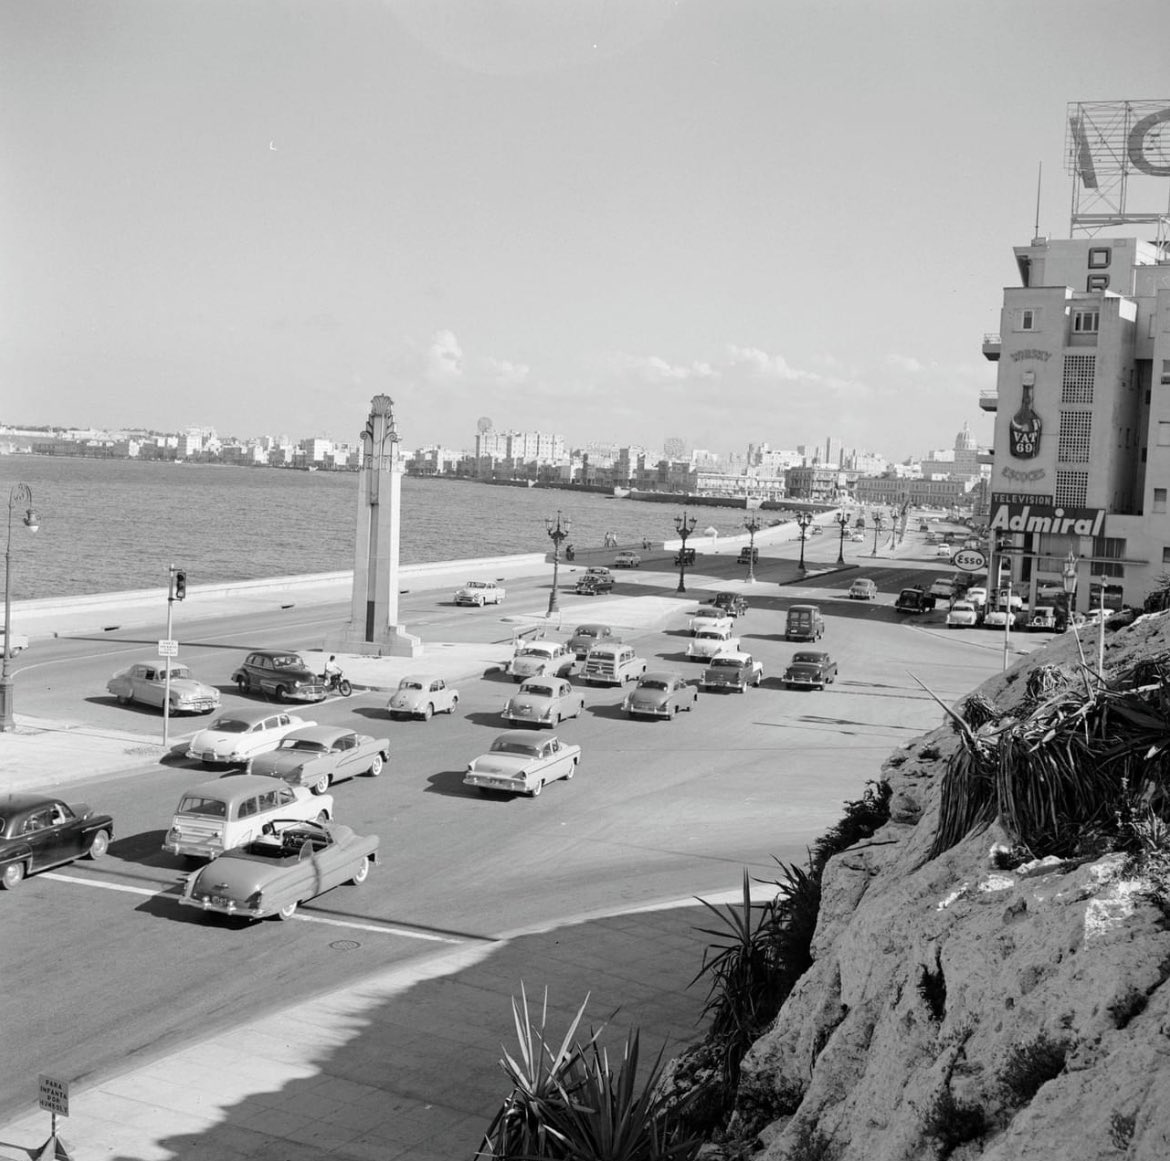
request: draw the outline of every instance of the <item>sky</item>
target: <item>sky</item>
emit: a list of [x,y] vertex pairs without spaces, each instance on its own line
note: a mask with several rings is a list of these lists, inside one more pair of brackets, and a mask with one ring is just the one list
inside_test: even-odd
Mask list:
[[1063,153],[1068,102],[1170,97],[1166,0],[448,0],[0,0],[0,423],[146,428],[356,440],[375,394],[390,394],[405,446],[471,447],[481,416],[500,429],[555,431],[574,447],[593,442],[660,446],[670,436],[721,453],[822,443],[828,437],[899,460],[951,445],[964,424],[989,445],[993,420],[978,408],[979,390],[995,387],[995,366],[981,357],[982,334],[997,330],[1004,286],[1019,285],[1012,250],[1040,232],[1067,238],[1072,188]]

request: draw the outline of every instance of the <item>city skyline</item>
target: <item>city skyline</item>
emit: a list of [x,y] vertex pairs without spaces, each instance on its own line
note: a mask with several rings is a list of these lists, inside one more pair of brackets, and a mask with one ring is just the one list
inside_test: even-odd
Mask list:
[[313,432],[346,442],[374,393],[393,396],[409,446],[463,446],[478,414],[515,429],[572,430],[575,444],[613,440],[659,448],[672,435],[692,446],[808,443],[820,431],[902,461],[969,423],[980,444],[991,444],[991,424],[976,401],[996,380],[980,353],[981,334],[997,330],[1002,289],[1016,280],[1010,248],[1035,232],[1065,235],[1069,184],[1063,157],[1067,101],[1160,92],[1162,5],[1146,0],[1126,5],[1126,25],[1102,36],[1101,6],[1057,0],[962,7],[918,0],[791,7],[762,2],[541,5],[350,0],[294,8],[277,0],[238,5],[205,0],[52,0],[0,10],[0,92],[8,157],[1,216],[9,279],[0,356],[8,414],[71,424]]

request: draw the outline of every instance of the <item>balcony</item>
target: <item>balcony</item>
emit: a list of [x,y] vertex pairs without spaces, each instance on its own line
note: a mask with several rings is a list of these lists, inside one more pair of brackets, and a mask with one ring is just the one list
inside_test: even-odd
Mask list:
[[979,405],[982,410],[989,412],[996,412],[998,408],[998,388],[982,389],[979,398]]
[[983,337],[982,346],[982,350],[985,357],[988,361],[996,362],[1000,359],[1002,344],[1000,335],[985,333]]

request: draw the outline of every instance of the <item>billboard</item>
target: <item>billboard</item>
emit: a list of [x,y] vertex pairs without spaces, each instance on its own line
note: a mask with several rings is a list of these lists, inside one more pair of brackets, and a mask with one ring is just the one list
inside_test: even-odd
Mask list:
[[992,531],[1028,533],[1041,533],[1098,537],[1103,535],[1106,515],[1106,509],[1064,507],[1027,503],[992,503],[989,526]]

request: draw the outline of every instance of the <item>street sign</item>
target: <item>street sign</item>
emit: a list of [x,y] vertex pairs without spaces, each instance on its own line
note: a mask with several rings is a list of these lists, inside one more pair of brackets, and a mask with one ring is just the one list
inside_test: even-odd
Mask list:
[[69,1082],[42,1074],[38,1076],[39,1086],[39,1107],[56,1115],[69,1116]]
[[987,563],[986,557],[981,551],[970,549],[963,549],[952,555],[952,563],[961,570],[973,572],[985,567]]
[[179,644],[177,640],[158,640],[158,655],[161,657],[177,657],[179,652]]

